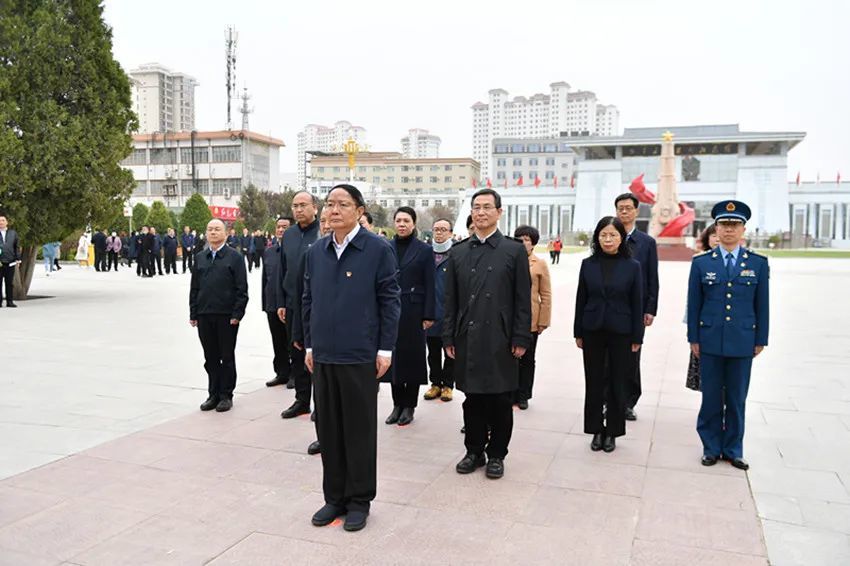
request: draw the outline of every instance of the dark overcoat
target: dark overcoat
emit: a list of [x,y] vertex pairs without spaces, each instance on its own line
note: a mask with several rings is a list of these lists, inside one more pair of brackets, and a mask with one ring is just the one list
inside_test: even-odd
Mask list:
[[410,243],[404,258],[398,260],[398,250],[395,239],[390,242],[399,263],[399,285],[401,289],[401,314],[399,322],[398,337],[393,355],[392,366],[383,380],[388,382],[421,385],[427,383],[426,344],[426,332],[423,328],[423,320],[435,320],[434,261],[432,247],[414,237]]
[[491,394],[515,391],[518,387],[518,361],[512,354],[513,345],[528,348],[531,342],[531,283],[527,253],[522,243],[506,237],[498,230],[482,243],[476,236],[453,246],[446,273],[443,326],[443,345],[455,347],[455,379],[458,389],[468,394]]

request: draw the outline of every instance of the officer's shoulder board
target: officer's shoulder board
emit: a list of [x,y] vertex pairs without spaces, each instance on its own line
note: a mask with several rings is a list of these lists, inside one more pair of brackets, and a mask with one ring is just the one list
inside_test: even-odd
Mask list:
[[707,250],[705,251],[704,251],[694,255],[694,258],[698,258],[709,254],[714,250]]
[[761,253],[755,251],[751,249],[747,248],[746,250],[748,254],[756,256],[766,260],[769,258],[767,256]]

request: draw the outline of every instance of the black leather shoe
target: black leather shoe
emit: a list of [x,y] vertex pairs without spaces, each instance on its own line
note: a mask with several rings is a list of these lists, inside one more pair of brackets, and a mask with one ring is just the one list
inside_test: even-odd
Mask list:
[[630,421],[636,421],[637,419],[636,414],[633,408],[626,407],[625,412],[625,420]]
[[611,436],[606,436],[603,441],[603,445],[602,448],[604,452],[609,453],[614,451],[616,447],[615,437]]
[[346,514],[346,518],[343,527],[345,531],[353,532],[361,530],[366,526],[368,517],[368,512],[357,510],[351,510]]
[[315,455],[320,453],[321,451],[320,443],[317,439],[317,441],[312,442],[308,447],[307,451],[308,455]]
[[395,406],[390,414],[385,421],[385,424],[390,425],[398,423],[400,416],[402,412],[402,408],[398,406]]
[[7,302],[7,305],[5,305],[9,308],[17,308],[18,306],[18,305],[12,302]]
[[404,426],[408,425],[413,422],[415,409],[411,408],[403,408],[400,415],[398,419],[398,426]]
[[734,467],[741,470],[749,470],[749,464],[742,458],[729,458],[725,456],[721,456],[722,459],[730,463]]
[[498,479],[504,476],[504,463],[502,458],[489,458],[487,464],[485,473],[487,478],[494,479]]
[[592,451],[599,451],[602,449],[603,441],[603,433],[595,433],[593,437],[592,441],[590,445]]
[[286,387],[288,389],[294,389],[295,387],[294,379],[291,379],[287,382]]
[[326,504],[313,515],[312,520],[312,524],[319,527],[328,525],[333,522],[336,518],[345,514],[345,508],[329,504]]
[[200,405],[200,411],[208,411],[212,410],[216,408],[219,402],[218,398],[213,397],[209,397],[205,402]]
[[477,469],[486,465],[486,460],[484,455],[475,455],[468,452],[461,461],[456,466],[457,473],[462,474],[468,474],[473,472]]
[[307,414],[310,412],[309,406],[299,401],[297,401],[288,408],[281,413],[281,418],[285,419],[289,419],[294,418],[300,415]]
[[701,464],[704,466],[712,466],[716,464],[718,460],[719,459],[715,456],[711,456],[703,455],[701,459]]
[[269,387],[273,387],[275,386],[287,384],[289,380],[288,379],[284,379],[278,376],[266,382],[266,386]]
[[232,408],[233,404],[231,399],[222,399],[214,409],[218,412],[227,412]]
[[520,410],[527,410],[529,406],[529,405],[527,400],[522,400],[518,402],[518,406]]

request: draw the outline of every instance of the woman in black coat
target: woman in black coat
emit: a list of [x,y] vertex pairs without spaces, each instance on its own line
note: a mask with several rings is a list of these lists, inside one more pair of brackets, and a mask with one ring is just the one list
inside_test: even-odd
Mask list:
[[434,263],[431,247],[416,238],[416,211],[409,207],[400,207],[393,216],[397,234],[391,243],[397,257],[399,268],[399,284],[401,288],[401,314],[396,348],[393,353],[392,367],[387,373],[391,381],[394,407],[385,424],[409,425],[413,420],[417,404],[420,385],[427,384],[426,347],[426,330],[431,327],[435,318]]
[[[580,270],[575,309],[574,334],[577,346],[583,350],[586,390],[584,414],[584,433],[593,434],[591,450],[610,452],[615,449],[615,438],[625,434],[625,385],[629,375],[634,373],[635,354],[641,346],[644,333],[641,270],[640,264],[631,257],[624,225],[615,217],[608,216],[601,219],[595,229],[591,245],[592,255],[583,261]],[[602,413],[607,389],[607,410]]]

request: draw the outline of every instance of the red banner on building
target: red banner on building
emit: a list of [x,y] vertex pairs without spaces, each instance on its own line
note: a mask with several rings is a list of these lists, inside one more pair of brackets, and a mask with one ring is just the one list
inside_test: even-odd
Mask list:
[[215,206],[209,205],[209,209],[214,217],[226,221],[233,221],[240,218],[240,209],[237,207],[227,207]]

